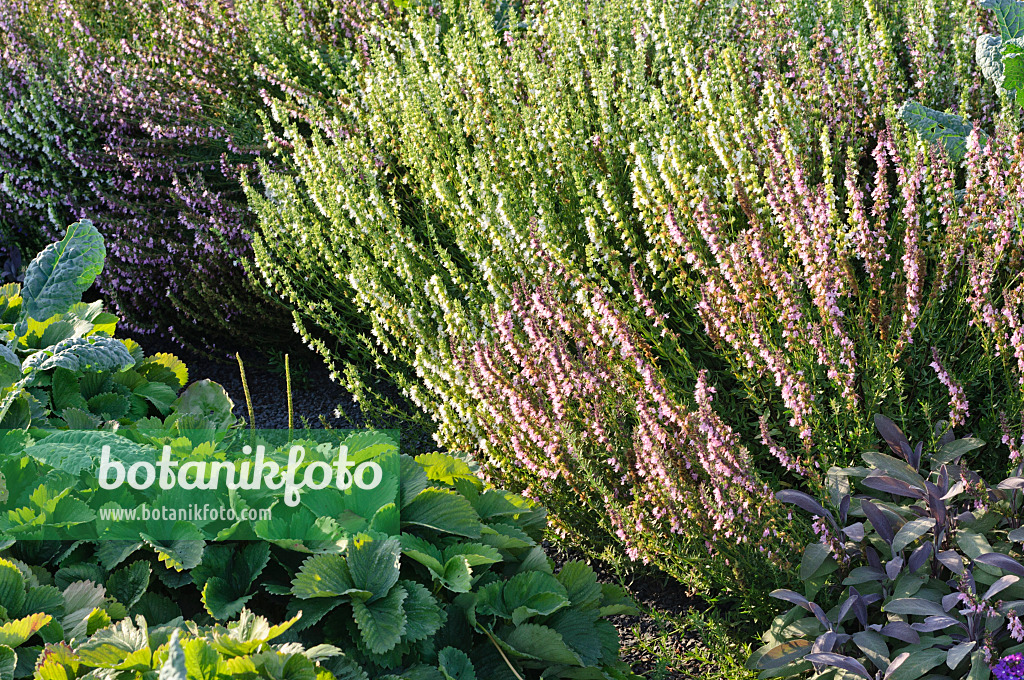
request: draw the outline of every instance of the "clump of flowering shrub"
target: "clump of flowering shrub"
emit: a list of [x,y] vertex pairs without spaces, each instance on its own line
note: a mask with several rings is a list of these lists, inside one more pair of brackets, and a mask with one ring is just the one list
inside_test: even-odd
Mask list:
[[751,657],[749,665],[773,677],[831,677],[838,668],[860,678],[918,678],[930,673],[940,677],[987,679],[991,662],[994,678],[1013,678],[1024,643],[1024,627],[1018,615],[1024,610],[1024,571],[1019,544],[1024,538],[1019,519],[1024,484],[1019,463],[1014,475],[992,486],[962,462],[965,454],[985,444],[976,438],[956,439],[948,428],[925,456],[923,442],[913,446],[889,418],[879,417],[875,420],[892,453],[863,453],[864,466],[828,470],[830,510],[800,491],[780,491],[779,497],[815,515],[820,539],[806,547],[800,569],[803,593],[781,589],[771,595],[795,606],[775,620],[763,639],[767,643]]
[[4,198],[30,219],[27,224],[49,238],[70,218],[89,217],[98,224],[108,242],[109,260],[100,288],[134,331],[188,339],[201,347],[234,330],[273,329],[283,314],[249,283],[242,266],[250,251],[244,231],[248,215],[237,177],[259,151],[260,134],[241,112],[259,96],[250,72],[251,56],[245,26],[234,12],[218,2],[117,3],[113,6],[67,0],[53,4],[24,0],[6,5],[3,24],[4,69],[12,77],[3,100]]
[[[693,394],[678,394],[654,361],[647,341],[636,334],[600,287],[582,285],[573,290],[563,285],[570,273],[551,260],[549,275],[537,286],[516,286],[509,308],[490,318],[496,336],[493,342],[480,341],[465,347],[455,361],[455,370],[464,377],[469,398],[479,404],[475,417],[483,435],[480,443],[489,473],[539,498],[556,499],[561,513],[551,521],[553,528],[578,544],[600,547],[592,529],[594,522],[621,542],[630,558],[657,561],[701,587],[735,578],[737,590],[768,592],[764,583],[785,578],[776,573],[796,546],[794,536],[763,478],[751,464],[751,454],[719,413],[708,370],[700,370]],[[780,450],[784,464],[800,467]],[[757,586],[748,581],[758,573]]]
[[[301,5],[273,7],[254,2],[223,3],[218,0],[166,0],[150,3],[16,0],[0,10],[0,67],[4,82],[0,100],[0,203],[0,226],[32,250],[75,218],[91,218],[103,232],[109,247],[108,267],[99,285],[132,331],[174,337],[205,349],[228,337],[259,345],[285,338],[291,322],[287,312],[246,269],[252,258],[249,234],[252,220],[239,179],[266,149],[254,110],[261,108],[264,89],[277,90],[253,65],[265,57],[287,61],[287,52],[262,52],[281,42],[278,36],[315,25],[335,36],[327,42],[341,54],[349,53],[373,2],[340,4],[318,25]],[[305,40],[309,49],[317,49],[317,39],[306,31]]]
[[[713,536],[709,581],[738,591],[735,570],[765,569],[760,544],[736,547],[727,523],[753,520],[772,537],[777,508],[766,489],[782,482],[820,491],[828,465],[848,463],[873,440],[870,414],[896,411],[912,425],[942,416],[1015,443],[1021,427],[994,414],[1019,412],[1022,374],[1012,358],[1015,275],[1023,255],[1016,232],[1022,140],[1005,139],[1003,157],[972,146],[962,204],[953,193],[964,185],[944,155],[886,119],[888,101],[921,96],[991,121],[994,92],[971,85],[975,36],[984,31],[972,3],[823,5],[780,2],[701,10],[669,0],[624,0],[586,4],[524,5],[504,24],[484,1],[409,10],[401,28],[376,26],[364,60],[280,67],[290,95],[269,100],[269,140],[281,165],[261,162],[262,187],[250,186],[249,199],[261,219],[253,243],[258,268],[268,284],[295,308],[298,329],[356,394],[370,399],[370,360],[437,422],[437,440],[454,450],[484,449],[484,468],[516,488],[552,494],[555,523],[598,544],[613,542],[687,580]],[[636,527],[683,538],[653,544]],[[639,354],[618,351],[626,337]],[[616,412],[615,392],[631,396]],[[534,336],[548,343],[533,357]]]

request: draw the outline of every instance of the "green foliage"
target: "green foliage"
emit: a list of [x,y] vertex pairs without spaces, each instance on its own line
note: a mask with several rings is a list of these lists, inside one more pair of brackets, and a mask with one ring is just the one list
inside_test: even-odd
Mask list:
[[[105,251],[102,237],[88,220],[70,226],[63,240],[47,247],[28,266],[23,284],[11,283],[0,288],[0,416],[0,427],[87,430],[133,424],[146,418],[168,416],[179,393],[188,381],[188,370],[172,355],[162,354],[146,357],[137,342],[113,338],[119,319],[102,309],[102,302],[81,303],[81,294],[91,286],[103,268]],[[195,396],[193,390],[180,411],[189,412]]]
[[[629,677],[628,671],[617,664],[617,634],[605,617],[633,611],[620,589],[598,584],[591,568],[574,561],[555,572],[539,545],[545,522],[544,509],[518,496],[486,487],[473,475],[459,470],[459,460],[437,453],[402,459],[401,532],[388,536],[371,531],[356,538],[343,554],[309,556],[291,582],[291,610],[310,608],[326,630],[338,630],[355,644],[346,654],[374,677],[401,667],[435,666],[445,677],[514,678],[513,670],[526,678],[533,668],[547,677],[578,677],[585,667],[596,677]],[[317,623],[317,619],[299,622],[302,628]]]
[[[258,540],[205,543],[198,534],[175,541],[7,541],[0,559],[0,644],[19,649],[16,678],[32,675],[42,680],[79,677],[92,670],[175,673],[173,630],[179,630],[188,677],[209,677],[188,665],[208,661],[218,676],[247,672],[270,678],[297,663],[299,672],[330,672],[340,678],[504,678],[528,677],[633,679],[618,659],[618,636],[607,617],[634,611],[621,589],[598,583],[594,572],[582,562],[569,562],[556,572],[540,546],[546,515],[542,507],[519,496],[490,488],[460,467],[459,460],[433,453],[414,459],[402,456],[401,508],[436,507],[445,518],[426,524],[415,517],[383,531],[377,518],[349,540],[312,543]],[[274,627],[259,616],[285,610],[291,619]]]
[[878,417],[878,428],[893,453],[863,453],[866,467],[832,468],[828,473],[831,511],[796,491],[781,492],[786,500],[815,515],[821,541],[807,545],[800,568],[803,593],[780,589],[772,595],[795,606],[777,618],[762,638],[766,644],[751,656],[748,667],[762,670],[761,677],[882,677],[909,680],[932,673],[943,677],[981,679],[989,677],[989,661],[1024,650],[1024,631],[1016,614],[1024,609],[1024,567],[1017,561],[1024,532],[1019,528],[1024,485],[1019,464],[1015,475],[992,486],[963,464],[963,455],[985,444],[976,438],[955,439],[950,431],[943,434],[936,448],[924,456],[922,444],[912,445],[889,419]]
[[[976,39],[975,60],[985,79],[992,82],[999,94],[1008,96],[1016,101],[1018,105],[1024,105],[1024,62],[1021,58],[1024,51],[1024,3],[1019,0],[979,0],[979,6],[993,11],[1000,35],[981,34]],[[913,101],[907,101],[899,108],[898,115],[907,126],[929,142],[942,145],[951,159],[958,163],[963,160],[967,150],[967,138],[977,126],[964,116],[933,110]],[[987,133],[977,127],[978,143],[983,147],[988,139]]]
[[[345,664],[340,650],[330,645],[316,645],[308,648],[297,642],[282,640],[296,619],[275,625],[245,609],[237,620],[227,625],[201,626],[178,619],[159,625],[149,625],[145,616],[124,617],[119,622],[79,636],[70,643],[48,640],[42,648],[30,651],[35,663],[35,672],[16,674],[4,677],[34,677],[40,680],[70,680],[81,676],[150,677],[165,680],[183,680],[187,678],[226,679],[260,678],[266,680],[334,680],[335,676],[325,666]],[[337,677],[343,680],[350,677],[342,673]]]
[[[933,110],[913,101],[908,101],[902,105],[898,112],[898,116],[912,129],[928,142],[942,145],[949,157],[956,161],[962,161],[967,151],[967,138],[974,129],[974,125],[960,116]],[[977,133],[979,144],[984,145],[988,138],[987,133],[979,129]]]
[[[892,103],[912,96],[974,113],[990,107],[992,92],[958,89],[973,60],[974,1],[686,3],[663,0],[612,1],[510,6],[509,31],[495,34],[495,2],[452,2],[404,11],[399,25],[379,27],[362,60],[325,59],[298,36],[279,50],[294,58],[266,61],[288,89],[263,115],[275,162],[265,159],[247,194],[260,222],[253,245],[262,278],[294,309],[299,332],[367,409],[406,406],[374,403],[381,373],[436,424],[436,440],[452,451],[477,451],[484,471],[510,489],[545,495],[555,531],[588,550],[647,558],[697,590],[730,592],[754,617],[765,616],[766,592],[786,581],[804,525],[781,522],[770,488],[819,488],[830,464],[849,464],[872,439],[871,414],[895,411],[912,428],[949,402],[949,393],[927,368],[933,344],[949,362],[971,405],[971,423],[987,436],[998,432],[997,413],[1016,413],[1022,398],[1018,371],[983,333],[967,262],[994,262],[992,296],[998,301],[1020,267],[1019,238],[1006,233],[1013,254],[989,258],[992,205],[1010,206],[1018,180],[1006,163],[1006,190],[973,176],[979,214],[958,214],[950,171],[927,145],[886,119]],[[719,510],[728,502],[746,507],[755,521]]]

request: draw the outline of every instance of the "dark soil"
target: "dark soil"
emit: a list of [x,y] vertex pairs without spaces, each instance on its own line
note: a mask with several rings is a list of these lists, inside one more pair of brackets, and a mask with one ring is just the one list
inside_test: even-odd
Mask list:
[[[707,603],[688,594],[683,586],[669,576],[656,571],[652,571],[628,577],[623,581],[609,565],[574,551],[545,544],[546,551],[558,566],[573,560],[582,561],[590,565],[603,583],[617,583],[624,586],[641,610],[639,614],[615,616],[610,619],[619,631],[623,660],[627,662],[637,674],[646,677],[659,666],[659,658],[649,649],[660,644],[669,646],[674,654],[680,657],[701,647],[703,643],[698,635],[665,630],[652,615],[652,611],[680,617],[695,608],[707,608]],[[699,677],[707,670],[699,661],[689,661],[680,666],[662,669],[658,680],[689,680]]]
[[[391,418],[369,422],[350,394],[338,383],[331,380],[329,373],[321,358],[310,350],[300,347],[289,358],[292,383],[292,402],[293,424],[295,428],[359,428],[364,427],[393,428],[399,430],[401,439],[400,445],[403,452],[414,454],[437,449],[428,433],[406,423],[400,423]],[[241,351],[241,356],[251,400],[255,425],[259,429],[284,429],[288,427],[288,404],[283,355],[271,357],[252,351]],[[234,403],[234,414],[248,423],[250,418],[238,361],[233,357],[220,358],[197,354],[168,341],[147,337],[135,337],[148,355],[158,352],[168,352],[183,360],[188,365],[190,382],[205,379],[213,380],[223,386]]]
[[[292,382],[294,425],[301,428],[306,421],[313,428],[322,428],[321,415],[329,426],[334,428],[357,427],[364,425],[361,413],[346,390],[329,378],[329,373],[322,362],[308,351],[301,351],[290,356]],[[255,426],[262,429],[288,428],[288,404],[284,369],[261,354],[243,351],[241,355],[253,407]],[[225,388],[235,405],[234,414],[249,421],[249,415],[238,362],[232,357],[217,358],[199,355],[164,340],[145,336],[133,338],[141,344],[147,355],[159,352],[168,352],[183,360],[189,368],[189,382],[205,379],[213,380]]]

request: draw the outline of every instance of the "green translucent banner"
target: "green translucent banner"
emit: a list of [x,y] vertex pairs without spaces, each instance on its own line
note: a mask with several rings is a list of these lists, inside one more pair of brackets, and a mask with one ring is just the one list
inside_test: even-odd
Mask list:
[[172,555],[193,541],[264,540],[293,549],[319,551],[343,546],[351,535],[373,530],[392,535],[399,533],[398,493],[400,465],[397,430],[228,430],[133,430],[122,433],[100,430],[31,430],[0,431],[0,538],[4,540],[85,540],[114,541],[128,549],[143,542]]

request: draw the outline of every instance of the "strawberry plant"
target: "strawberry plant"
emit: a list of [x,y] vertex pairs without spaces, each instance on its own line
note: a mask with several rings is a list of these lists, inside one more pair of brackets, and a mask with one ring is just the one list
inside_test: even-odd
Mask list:
[[[540,546],[546,514],[538,504],[515,494],[486,487],[462,460],[440,454],[423,454],[415,459],[403,455],[397,513],[377,512],[370,527],[344,541],[322,541],[315,546],[299,541],[263,540],[208,542],[191,535],[163,543],[136,541],[5,541],[0,562],[0,629],[25,629],[13,677],[25,677],[51,663],[61,667],[70,679],[94,670],[146,672],[160,667],[173,628],[204,639],[227,658],[252,656],[253,663],[289,663],[308,668],[315,664],[341,678],[573,678],[634,678],[618,659],[618,636],[606,617],[634,611],[620,588],[598,583],[595,573],[582,562],[570,562],[556,570]],[[277,632],[288,631],[286,648],[268,644],[273,635],[257,636],[248,630],[270,626],[255,614],[278,616],[284,610],[289,619]],[[278,653],[302,655],[305,659],[278,658]]]

